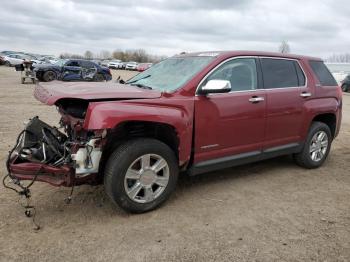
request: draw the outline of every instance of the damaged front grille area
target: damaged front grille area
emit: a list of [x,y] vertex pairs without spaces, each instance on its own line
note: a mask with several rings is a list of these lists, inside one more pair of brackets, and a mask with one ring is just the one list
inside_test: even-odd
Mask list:
[[67,136],[59,131],[55,128],[48,125],[42,121],[37,117],[35,117],[29,121],[24,130],[20,145],[16,149],[18,156],[19,160],[27,161],[37,163],[50,164],[53,166],[59,166],[63,164],[65,160],[65,157],[69,155],[69,150],[66,145],[67,141]]
[[[28,123],[20,135],[14,150],[10,151],[8,168],[11,177],[20,180],[31,180],[34,178],[38,181],[46,182],[56,186],[71,186],[89,182],[94,180],[98,172],[100,158],[102,154],[101,147],[101,135],[96,136],[91,132],[85,132],[85,136],[78,139],[69,133],[64,133],[40,120],[38,117],[33,117]],[[64,126],[65,132],[67,131],[66,125]]]

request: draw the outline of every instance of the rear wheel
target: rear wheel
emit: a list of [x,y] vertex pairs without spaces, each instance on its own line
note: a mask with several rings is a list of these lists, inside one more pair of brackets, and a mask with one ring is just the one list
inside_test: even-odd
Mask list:
[[104,76],[101,74],[96,74],[94,78],[94,81],[99,82],[101,82],[105,80]]
[[109,158],[105,171],[104,183],[106,192],[113,202],[117,204],[125,210],[136,213],[140,213],[149,211],[157,207],[169,198],[170,194],[175,190],[178,176],[178,167],[177,160],[172,150],[165,144],[155,139],[145,138],[131,140],[118,147]]
[[43,79],[45,82],[49,82],[57,79],[55,78],[57,77],[55,72],[51,71],[48,71],[43,74]]
[[10,67],[11,65],[11,63],[9,61],[5,61],[4,65],[5,63],[5,67],[6,66]]
[[343,92],[348,92],[349,90],[349,86],[345,84],[343,84],[342,87],[341,87]]
[[311,126],[306,140],[303,149],[300,153],[294,155],[294,159],[297,164],[303,167],[311,169],[311,168],[315,168],[319,167],[323,164],[327,157],[329,153],[331,145],[332,139],[330,128],[325,124],[321,122],[313,122]]

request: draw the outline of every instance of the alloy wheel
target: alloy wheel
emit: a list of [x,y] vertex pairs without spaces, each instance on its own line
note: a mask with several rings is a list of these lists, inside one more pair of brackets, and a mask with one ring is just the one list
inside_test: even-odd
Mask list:
[[125,175],[124,182],[124,187],[127,194],[130,199],[138,203],[147,203],[151,202],[157,198],[162,194],[166,187],[169,181],[169,166],[165,159],[158,155],[154,154],[145,154],[136,159],[129,167]]
[[321,161],[324,157],[327,151],[329,143],[328,137],[326,132],[322,131],[318,131],[320,132],[315,133],[311,140],[310,146],[309,149],[310,156],[313,161],[317,162]]

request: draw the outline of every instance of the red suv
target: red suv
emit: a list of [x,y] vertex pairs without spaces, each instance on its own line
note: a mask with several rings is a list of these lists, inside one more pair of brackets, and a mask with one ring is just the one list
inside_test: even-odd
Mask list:
[[9,176],[18,184],[23,180],[44,181],[56,186],[69,186],[104,183],[105,190],[114,203],[131,212],[144,212],[154,209],[168,198],[175,188],[179,172],[184,171],[193,175],[292,153],[297,164],[307,168],[317,168],[323,164],[330,150],[332,141],[338,135],[341,119],[342,98],[340,88],[322,61],[318,58],[274,53],[234,51],[230,52],[205,52],[180,55],[164,60],[124,83],[41,83],[36,87],[35,98],[48,105],[55,105],[61,115],[60,128],[51,127],[35,117],[26,125],[8,159]]

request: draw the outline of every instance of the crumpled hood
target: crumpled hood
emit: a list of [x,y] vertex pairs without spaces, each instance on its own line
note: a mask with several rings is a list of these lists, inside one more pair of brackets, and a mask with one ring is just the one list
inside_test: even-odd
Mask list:
[[98,101],[110,100],[125,99],[142,99],[158,98],[162,95],[160,91],[143,89],[135,87],[129,85],[125,85],[113,82],[69,82],[53,81],[48,83],[40,82],[36,87],[34,91],[34,97],[38,100],[45,104],[52,105],[62,98],[68,98]]

